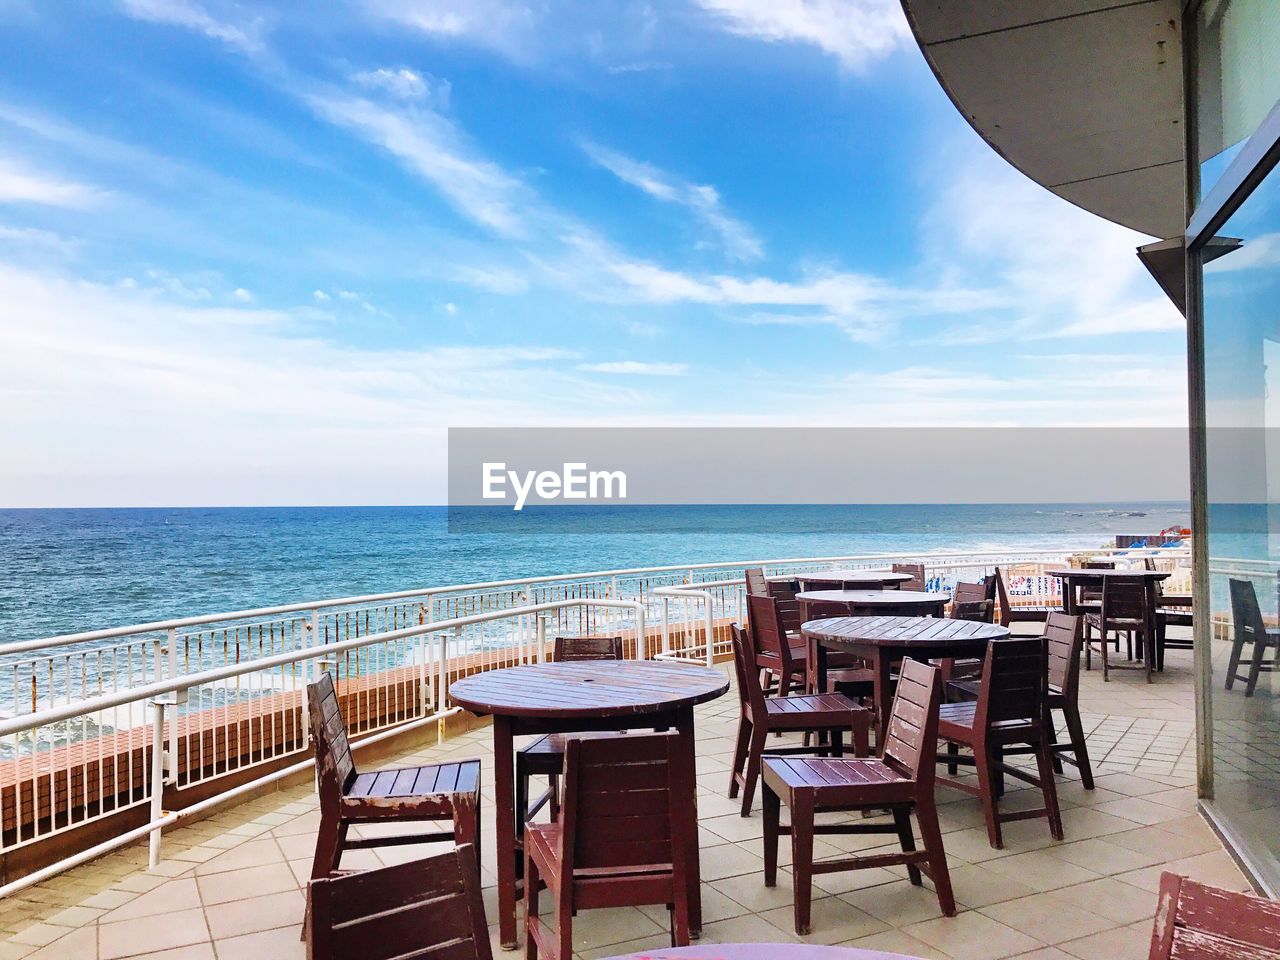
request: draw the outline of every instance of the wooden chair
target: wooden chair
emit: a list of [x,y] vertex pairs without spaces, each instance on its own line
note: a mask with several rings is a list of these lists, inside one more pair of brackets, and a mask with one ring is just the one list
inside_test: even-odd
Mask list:
[[[338,870],[343,850],[443,841],[471,844],[479,857],[480,760],[472,760],[362,773],[356,771],[331,674],[325,673],[307,688],[311,729],[315,750],[321,816],[311,878],[320,881]],[[452,820],[452,832],[416,833],[348,839],[348,828],[353,824]]]
[[1280,960],[1280,902],[1208,886],[1166,871],[1161,876],[1159,898],[1153,926],[1149,960]]
[[[529,824],[525,852],[526,959],[536,960],[540,952],[554,960],[573,960],[572,924],[576,912],[583,909],[664,904],[672,911],[672,946],[687,946],[689,941],[688,851],[697,843],[696,813],[690,800],[693,790],[679,734],[648,734],[606,739],[568,737],[566,743],[562,816],[551,824]],[[544,884],[555,905],[555,929],[550,929],[539,916],[539,890]]]
[[[818,654],[815,641],[806,641],[806,671],[805,692],[809,694],[828,693],[839,693],[854,700],[871,699],[874,694],[874,674],[870,664],[865,660],[849,653],[828,650],[826,654],[826,687],[819,690],[818,663]],[[803,604],[805,620],[814,620],[849,616],[848,604],[830,601],[808,601]]]
[[[839,757],[843,752],[842,736],[847,731],[851,735],[855,755],[866,756],[869,752],[869,735],[872,713],[841,694],[829,693],[783,697],[766,697],[757,671],[752,668],[755,659],[750,635],[735,624],[731,629],[741,711],[728,793],[730,800],[742,793],[741,816],[749,815],[764,756],[820,752]],[[800,732],[820,736],[816,748],[805,745],[765,748],[770,732]]]
[[[1190,595],[1165,595],[1162,581],[1157,580],[1153,582],[1155,594],[1156,670],[1163,672],[1164,668],[1165,651],[1168,646],[1177,649],[1193,649],[1194,643],[1192,637],[1181,637],[1169,638],[1167,632],[1169,626],[1180,626],[1190,628],[1194,626],[1192,602]],[[1157,569],[1153,558],[1144,558],[1144,568],[1153,572]]]
[[896,585],[899,589],[919,591],[924,591],[927,585],[927,581],[924,564],[915,563],[894,563],[891,568],[892,572],[910,574],[912,579]]
[[[1003,848],[1001,824],[1008,821],[1043,817],[1048,820],[1052,837],[1060,841],[1063,837],[1047,724],[1047,670],[1046,641],[1042,638],[1015,638],[988,644],[977,701],[942,704],[937,736],[948,745],[945,760],[952,774],[958,764],[975,766],[979,785],[943,777],[938,781],[981,798],[990,842],[995,849]],[[1010,776],[1041,788],[1044,804],[1042,808],[1004,812],[998,809],[998,795],[1003,776]],[[1013,746],[1030,746],[1038,761],[1038,777],[1004,763],[1004,753]],[[972,756],[960,756],[959,747],[970,748]]]
[[[1074,609],[1079,612],[1097,612],[1100,608],[1102,593],[1102,589],[1095,586],[1082,586],[1074,604]],[[1116,570],[1116,562],[1112,560],[1096,560],[1085,560],[1081,565],[1081,569],[1106,570]]]
[[[564,734],[549,734],[540,737],[518,750],[515,759],[517,831],[519,837],[523,822],[532,819],[544,805],[550,804],[550,813],[553,819],[557,816],[559,801],[558,780],[563,767]],[[624,646],[622,637],[589,637],[556,637],[553,646],[553,661],[558,662],[571,662],[611,660],[624,660]],[[530,781],[535,775],[548,777],[548,788],[530,803],[529,791]],[[612,736],[617,734],[606,733],[601,735]]]
[[[800,936],[810,933],[812,878],[813,874],[905,864],[912,884],[920,886],[922,872],[932,880],[944,915],[953,916],[956,910],[934,798],[935,759],[941,683],[936,667],[905,659],[881,756],[874,759],[766,759],[763,776],[765,884],[776,886],[779,834],[791,835],[795,930]],[[876,854],[815,863],[813,857],[814,834],[869,834],[896,833],[904,852]],[[815,814],[836,811],[879,811],[885,809],[892,811],[893,823],[850,822],[815,825]],[[917,851],[910,820],[913,811],[919,825],[924,850]],[[784,802],[790,810],[790,825],[780,825],[780,808]]]
[[[1225,690],[1231,690],[1237,680],[1243,679],[1246,683],[1246,698],[1254,694],[1260,673],[1280,670],[1280,629],[1268,628],[1263,620],[1253,583],[1247,580],[1232,578],[1229,583],[1233,620],[1233,640],[1225,683]],[[1239,671],[1245,643],[1253,645],[1247,675],[1241,676]],[[1266,651],[1273,647],[1278,652],[1267,660]]]
[[989,623],[994,623],[994,601],[987,597],[987,589],[986,584],[958,582],[953,589],[950,613],[951,619],[970,620]]
[[1025,622],[1044,623],[1049,614],[1055,612],[1062,612],[1060,608],[1046,605],[1011,605],[1007,590],[1007,582],[1000,568],[996,566],[994,574],[997,595],[1000,611],[1000,621],[1002,626],[1009,627],[1013,624]]
[[[1092,633],[1096,630],[1100,634],[1099,646],[1103,665],[1104,681],[1108,681],[1111,669],[1145,669],[1148,682],[1152,681],[1152,671],[1155,660],[1153,628],[1154,624],[1154,612],[1148,609],[1148,593],[1144,582],[1139,578],[1128,579],[1107,578],[1103,585],[1099,612],[1085,612],[1084,621],[1084,643],[1087,669],[1091,669],[1093,640]],[[1135,651],[1135,642],[1144,663],[1139,666],[1110,664],[1107,635],[1113,632],[1116,636],[1116,647],[1118,652],[1119,633],[1126,633],[1128,648],[1128,658],[1132,661]]]
[[807,664],[807,645],[798,633],[801,617],[798,601],[794,601],[796,609],[794,632],[789,632],[783,620],[781,602],[774,597],[750,594],[747,598],[748,625],[756,658],[757,670],[765,672],[767,689],[785,695],[794,689],[802,690],[805,683]]
[[745,569],[746,590],[747,594],[769,595],[769,584],[764,573],[763,568],[759,567]]
[[476,851],[464,844],[451,852],[387,867],[314,880],[309,883],[306,934],[308,960],[388,960],[410,957],[444,960],[492,960],[492,950],[484,911]]
[[[1056,774],[1062,772],[1061,763],[1064,758],[1078,767],[1084,789],[1094,790],[1094,781],[1078,701],[1080,659],[1083,642],[1083,623],[1081,618],[1060,613],[1050,614],[1044,635],[1048,646],[1048,683],[1046,703],[1045,729],[1049,736]],[[971,680],[961,680],[949,684],[957,699],[976,700],[981,684]],[[1054,708],[1062,711],[1068,734],[1068,742],[1058,744],[1052,714]],[[1032,752],[1028,747],[1005,748],[1005,755]]]

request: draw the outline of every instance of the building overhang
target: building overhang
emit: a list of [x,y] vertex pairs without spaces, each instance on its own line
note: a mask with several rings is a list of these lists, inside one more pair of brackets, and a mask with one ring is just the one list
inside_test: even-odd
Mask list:
[[1186,226],[1185,205],[1181,0],[901,0],[912,30],[935,76],[963,116],[995,151],[1032,179],[1064,199],[1103,218],[1160,239],[1181,236]]

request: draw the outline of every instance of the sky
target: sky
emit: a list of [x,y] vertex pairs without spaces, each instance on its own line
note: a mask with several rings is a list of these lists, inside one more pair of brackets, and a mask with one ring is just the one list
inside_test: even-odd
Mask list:
[[470,426],[899,426],[1184,425],[1186,412],[1183,321],[1132,253],[1147,238],[1078,210],[1027,180],[984,145],[944,96],[911,38],[897,0],[678,0],[644,3],[465,0],[330,0],[309,4],[207,0],[0,1],[0,506],[443,503],[447,428]]

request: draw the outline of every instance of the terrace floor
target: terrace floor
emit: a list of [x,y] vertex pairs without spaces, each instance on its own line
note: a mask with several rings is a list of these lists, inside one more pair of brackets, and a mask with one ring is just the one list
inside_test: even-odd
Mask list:
[[[989,848],[977,801],[952,791],[940,792],[944,840],[961,913],[943,919],[931,888],[911,888],[903,870],[879,869],[816,876],[812,942],[857,946],[945,960],[991,960],[1015,956],[1030,960],[1116,960],[1146,957],[1159,874],[1166,868],[1237,890],[1248,884],[1195,810],[1191,659],[1188,651],[1169,651],[1167,672],[1149,687],[1139,673],[1121,673],[1104,686],[1099,670],[1083,675],[1082,702],[1098,789],[1083,791],[1071,767],[1060,787],[1066,842],[1052,842],[1043,820],[1007,824],[1005,851]],[[0,959],[112,960],[129,956],[171,960],[285,960],[306,955],[299,938],[304,893],[319,813],[310,788],[298,787],[238,805],[165,835],[161,867],[146,871],[146,844],[126,848],[0,902]],[[724,794],[738,704],[733,692],[697,711],[704,919],[704,942],[794,941],[789,873],[782,869],[776,889],[763,887],[759,801],[751,818],[742,819]],[[668,945],[665,909],[583,911],[574,925],[579,956],[586,960]],[[483,727],[403,756],[406,765],[473,755],[492,763],[490,730]],[[372,865],[420,855],[414,847],[354,852],[343,866]],[[819,837],[817,855],[881,844],[885,837]],[[486,909],[496,919],[492,842],[484,846]],[[485,832],[492,837],[493,796],[487,791]],[[1014,807],[1032,798],[1012,788],[1006,801]],[[495,959],[518,956],[498,949],[494,926]]]

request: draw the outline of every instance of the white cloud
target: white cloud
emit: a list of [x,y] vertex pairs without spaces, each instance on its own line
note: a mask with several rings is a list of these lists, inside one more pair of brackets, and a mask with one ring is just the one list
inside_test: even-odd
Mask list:
[[458,309],[455,303],[451,302],[444,303],[445,312],[452,316],[456,314]]
[[262,48],[261,34],[262,22],[259,18],[240,25],[214,17],[202,6],[194,0],[120,0],[123,11],[132,18],[149,22],[182,27],[200,32],[206,36],[247,52],[254,52]]
[[770,42],[789,42],[815,45],[838,60],[846,70],[862,71],[909,40],[910,32],[898,0],[695,0],[699,6],[712,13],[729,32]]
[[448,120],[429,109],[392,110],[361,98],[323,92],[307,99],[320,116],[337,125],[351,129],[373,144],[397,157],[405,166],[431,184],[464,216],[502,235],[517,236],[524,230],[518,209],[523,193],[522,185],[497,165],[475,154]]
[[232,294],[233,298],[241,302],[248,303],[253,302],[255,298],[251,292],[244,288],[236,288]]
[[652,165],[591,142],[584,142],[581,147],[591,160],[607,170],[624,182],[663,202],[678,204],[690,210],[701,223],[712,232],[728,255],[739,260],[755,260],[763,256],[763,243],[751,228],[727,213],[724,209],[717,190],[712,186],[687,182]]
[[442,40],[461,40],[492,50],[519,61],[528,61],[540,18],[529,5],[509,0],[367,0],[366,9],[374,16],[413,29]]
[[314,291],[312,295],[315,300],[319,302],[327,302],[331,300],[331,296],[323,290],[318,289]]
[[577,369],[587,372],[627,375],[654,376],[680,376],[686,374],[690,366],[686,363],[672,362],[613,361],[609,362],[587,363],[578,365]]
[[1280,265],[1280,233],[1269,233],[1256,236],[1243,242],[1241,246],[1205,265],[1205,273],[1219,273],[1239,271]]
[[497,294],[512,295],[526,292],[529,287],[528,278],[524,274],[501,267],[485,267],[463,266],[453,269],[453,278],[462,283]]
[[354,73],[351,78],[357,85],[373,90],[383,91],[401,100],[414,101],[430,100],[439,109],[447,108],[451,87],[447,80],[441,80],[406,67],[394,68],[382,68]]
[[55,178],[32,170],[12,159],[0,158],[0,203],[28,203],[59,207],[84,209],[92,206],[103,198],[104,194],[95,188],[82,183]]

